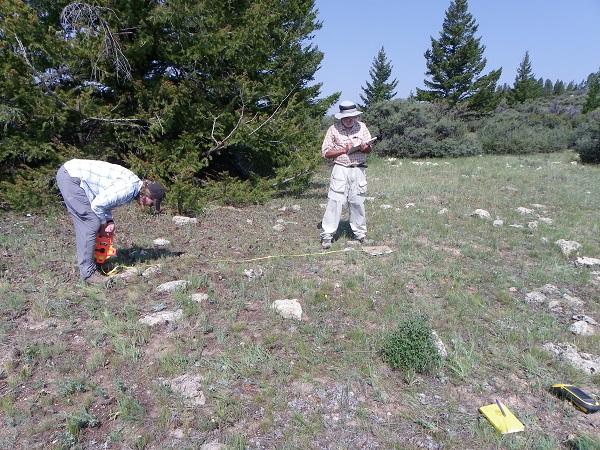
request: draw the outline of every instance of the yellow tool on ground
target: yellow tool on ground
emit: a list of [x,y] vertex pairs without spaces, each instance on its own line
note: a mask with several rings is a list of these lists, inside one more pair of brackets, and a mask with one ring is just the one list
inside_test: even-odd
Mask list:
[[600,411],[600,401],[577,387],[569,384],[559,384],[561,383],[552,385],[551,392],[560,397],[570,401],[579,409],[585,413],[592,413]]
[[117,249],[113,245],[113,239],[114,235],[101,235],[97,234],[96,239],[95,251],[94,253],[97,264],[103,264],[109,258],[117,255]]
[[524,426],[509,409],[498,400],[496,400],[494,404],[492,404],[480,407],[479,410],[484,417],[491,423],[494,428],[502,434],[514,433],[524,431]]

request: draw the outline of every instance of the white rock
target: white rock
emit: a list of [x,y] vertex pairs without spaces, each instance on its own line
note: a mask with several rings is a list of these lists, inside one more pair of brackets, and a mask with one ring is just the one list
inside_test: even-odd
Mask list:
[[559,296],[561,295],[561,291],[554,285],[550,284],[545,284],[541,289],[540,287],[539,291],[546,295],[551,296]]
[[282,206],[282,207],[278,209],[278,211],[282,211],[283,212],[287,211],[287,207],[286,206]]
[[441,358],[446,359],[448,355],[445,345],[435,330],[432,330],[431,333],[435,347],[436,347]]
[[380,208],[383,209],[391,209],[392,207],[392,205],[387,204],[384,204],[380,205]]
[[590,336],[595,334],[595,328],[591,325],[584,321],[576,321],[568,328],[572,333],[576,335],[586,336]]
[[580,307],[583,305],[583,301],[578,297],[572,296],[566,293],[561,297],[572,307]]
[[255,278],[259,278],[263,276],[264,272],[262,268],[260,267],[255,268],[257,269],[252,268],[243,270],[245,276],[250,280]]
[[300,205],[295,204],[293,205],[292,205],[291,209],[296,212],[300,211],[301,209]]
[[511,287],[507,290],[509,290],[509,292],[514,293],[518,292],[518,289],[515,287]]
[[145,324],[149,326],[153,326],[166,323],[180,320],[183,316],[183,309],[179,309],[175,311],[162,311],[147,315],[139,320],[140,323]]
[[439,215],[443,215],[448,213],[448,209],[447,208],[443,208],[441,209],[436,213]]
[[201,389],[202,385],[202,380],[201,376],[185,374],[171,380],[167,383],[173,392],[180,394],[184,398],[184,402],[188,407],[202,406],[206,404],[205,395]]
[[555,244],[559,246],[563,255],[567,256],[567,257],[571,255],[572,253],[577,251],[581,246],[582,245],[575,241],[569,241],[564,239],[560,239],[560,240],[555,241]]
[[528,228],[532,230],[536,230],[538,227],[538,222],[536,221],[530,221],[532,222],[528,222]]
[[594,326],[598,326],[598,322],[591,317],[588,316],[583,314],[575,314],[577,315],[573,315],[572,319],[576,321],[583,321],[589,324]]
[[574,367],[587,373],[593,375],[600,373],[600,357],[586,353],[577,351],[577,347],[571,344],[565,343],[553,344],[555,343],[546,343],[542,347],[554,356],[558,360],[566,362],[570,364]]
[[170,245],[170,241],[162,238],[158,238],[153,241],[153,245],[158,248],[162,248],[167,247]]
[[253,223],[252,219],[246,219],[246,223],[250,225],[254,224]]
[[596,258],[586,257],[578,257],[575,263],[577,266],[590,267],[600,266],[600,259]]
[[535,203],[530,205],[533,206],[531,207],[538,209],[546,209],[546,206],[542,204]]
[[174,280],[176,281],[171,281],[160,285],[156,288],[157,292],[173,292],[179,289],[183,289],[187,287],[191,284],[189,281],[185,280]]
[[516,210],[519,214],[524,215],[529,215],[534,213],[535,212],[534,210],[523,207],[518,207]]
[[328,204],[322,203],[319,204],[319,205],[321,209],[325,209],[327,205]]
[[496,219],[495,221],[494,219],[493,226],[496,227],[502,227],[504,225],[504,221],[500,219]]
[[415,204],[413,203],[409,203],[405,204],[404,208],[407,209],[416,207],[415,206]]
[[195,218],[187,217],[183,216],[174,216],[171,221],[177,225],[197,224],[199,219]]
[[491,219],[491,216],[489,212],[485,210],[481,209],[477,209],[471,213],[471,216],[475,216],[484,219]]
[[366,202],[367,201],[371,201],[371,202],[375,200],[375,197],[365,197]]
[[386,161],[391,162],[397,161],[397,158],[393,157],[390,157],[386,159]]
[[518,224],[513,224],[509,225],[509,227],[519,229],[523,229],[525,228],[524,225]]
[[208,300],[209,298],[208,294],[206,293],[193,293],[191,296],[191,300],[198,303],[203,303],[203,302]]
[[284,231],[285,227],[281,224],[279,223],[275,225],[271,228],[275,231],[280,232]]
[[289,319],[302,320],[302,308],[300,304],[297,299],[283,299],[281,300],[277,300],[272,303],[271,308],[281,315],[284,319]]
[[553,223],[553,219],[545,217],[540,217],[539,216],[538,221],[547,225],[552,225]]
[[360,249],[364,252],[372,256],[378,256],[392,253],[393,251],[390,247],[386,246],[364,246]]
[[144,270],[141,275],[146,278],[151,278],[161,273],[161,266],[159,265],[154,265],[156,266],[151,266]]
[[536,304],[543,303],[547,301],[547,296],[542,293],[538,291],[534,291],[527,293],[525,296],[525,301],[528,303],[532,304]]
[[117,274],[110,278],[114,278],[128,280],[136,277],[140,275],[139,270],[137,267],[126,267],[124,271]]
[[572,165],[576,165],[579,163],[576,161],[571,161],[570,164]]

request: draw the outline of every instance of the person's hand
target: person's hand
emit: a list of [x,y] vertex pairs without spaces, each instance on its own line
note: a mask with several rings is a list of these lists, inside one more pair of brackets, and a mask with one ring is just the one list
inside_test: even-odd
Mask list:
[[114,234],[115,230],[115,223],[113,222],[110,222],[103,224],[100,226],[99,233],[100,236],[108,236]]
[[370,149],[371,145],[368,143],[366,143],[364,142],[360,144],[361,150],[363,152],[368,151]]

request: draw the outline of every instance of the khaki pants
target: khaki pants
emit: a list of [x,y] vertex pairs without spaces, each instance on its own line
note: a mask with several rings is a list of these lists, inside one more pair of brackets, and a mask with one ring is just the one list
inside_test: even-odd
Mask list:
[[365,237],[367,232],[365,211],[364,206],[364,196],[367,190],[367,184],[365,168],[361,167],[347,167],[335,164],[331,175],[328,196],[328,203],[323,217],[321,239],[332,239],[332,238],[338,227],[343,207],[346,202],[349,203],[350,225],[356,239],[360,239]]

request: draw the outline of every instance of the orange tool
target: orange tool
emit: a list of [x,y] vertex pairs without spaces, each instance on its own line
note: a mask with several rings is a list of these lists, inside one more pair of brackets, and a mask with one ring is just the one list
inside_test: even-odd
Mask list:
[[95,253],[95,257],[97,264],[102,264],[109,258],[117,254],[117,249],[113,245],[113,235],[97,235],[96,238]]

